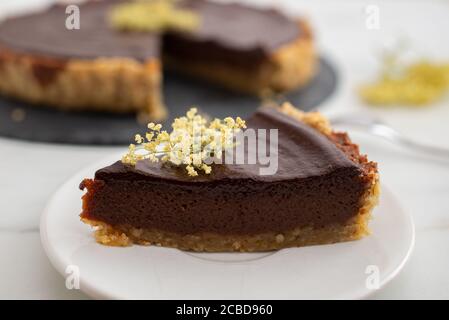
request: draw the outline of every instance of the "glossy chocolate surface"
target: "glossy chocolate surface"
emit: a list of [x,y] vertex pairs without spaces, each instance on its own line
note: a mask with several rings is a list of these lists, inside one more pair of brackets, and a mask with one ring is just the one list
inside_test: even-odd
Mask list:
[[[91,1],[80,5],[80,30],[66,30],[65,22],[67,17],[65,5],[55,5],[45,11],[8,19],[0,25],[0,45],[15,50],[52,57],[67,58],[128,57],[143,60],[159,55],[162,40],[159,35],[145,32],[122,32],[111,28],[107,18],[110,7],[121,1],[115,0]],[[207,55],[225,59],[238,52],[243,56],[235,58],[250,63],[270,53],[299,36],[300,31],[297,23],[274,10],[261,10],[236,4],[222,4],[201,0],[184,0],[180,5],[191,9],[199,14],[201,23],[200,28],[191,34],[173,33],[166,35],[166,47],[169,52],[181,55],[190,54],[201,60],[203,49],[208,49]]]
[[107,17],[110,7],[117,3],[117,0],[109,0],[105,1],[90,1],[80,5],[80,29],[70,30],[66,28],[66,5],[60,4],[54,5],[47,10],[40,12],[8,19],[0,25],[0,45],[21,52],[59,58],[71,58],[90,59],[100,57],[130,57],[140,60],[144,60],[159,55],[160,45],[159,36],[149,33],[120,32],[110,27]]
[[[134,167],[125,165],[119,161],[110,167],[100,170],[96,174],[97,179],[107,179],[111,175],[119,174],[123,175],[122,179],[139,180],[147,180],[155,178],[190,184],[209,182],[217,182],[221,180],[248,180],[266,182],[300,179],[325,175],[341,169],[358,170],[358,165],[351,161],[343,151],[336,147],[335,143],[309,126],[271,108],[260,108],[247,122],[247,128],[256,130],[261,129],[278,129],[278,169],[275,175],[259,175],[260,168],[266,166],[259,164],[246,164],[214,165],[213,174],[209,175],[201,175],[192,178],[186,174],[184,169],[146,161],[141,161]],[[257,150],[256,145],[246,143],[245,149],[257,159]],[[266,145],[269,148],[269,138]],[[269,131],[266,136],[269,137]]]

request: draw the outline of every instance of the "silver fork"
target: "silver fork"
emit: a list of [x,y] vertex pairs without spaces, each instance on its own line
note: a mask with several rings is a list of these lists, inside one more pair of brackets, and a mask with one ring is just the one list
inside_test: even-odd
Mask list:
[[419,153],[418,154],[449,161],[449,149],[440,147],[433,146],[421,143],[408,138],[380,120],[372,116],[359,114],[346,115],[331,118],[331,122],[333,126],[337,126],[352,127],[360,129],[366,132],[385,139],[395,144]]

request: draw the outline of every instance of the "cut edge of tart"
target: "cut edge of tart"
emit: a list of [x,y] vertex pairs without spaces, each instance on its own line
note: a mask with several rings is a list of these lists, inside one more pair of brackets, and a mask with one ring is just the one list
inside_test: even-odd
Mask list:
[[[316,73],[317,69],[317,56],[314,45],[312,32],[309,24],[306,19],[297,20],[298,29],[302,30],[302,34],[292,41],[282,46],[265,58],[260,64],[256,70],[248,70],[242,66],[229,64],[225,62],[193,61],[182,56],[173,56],[168,53],[164,52],[163,56],[164,64],[170,69],[213,83],[220,85],[233,91],[254,95],[261,97],[269,97],[275,94],[286,92],[300,88],[308,83]],[[247,80],[251,77],[251,81]]]
[[[334,243],[359,239],[369,234],[368,224],[373,208],[377,205],[380,191],[379,177],[376,163],[368,161],[367,157],[360,154],[358,146],[352,143],[347,134],[333,131],[327,119],[318,112],[305,113],[286,103],[276,109],[296,121],[304,123],[315,131],[319,135],[323,135],[328,139],[352,161],[361,168],[359,179],[363,180],[363,190],[358,196],[358,203],[356,212],[343,222],[329,223],[323,223],[318,227],[311,225],[293,226],[284,230],[267,231],[244,234],[222,234],[214,230],[194,233],[182,233],[152,228],[142,228],[126,224],[112,225],[93,216],[91,211],[96,197],[106,183],[100,179],[86,179],[80,184],[81,189],[87,188],[87,192],[83,197],[83,211],[81,215],[81,220],[95,228],[95,238],[98,243],[111,246],[128,246],[134,244],[170,247],[191,251],[206,252],[248,252],[277,250],[282,248]],[[119,201],[127,201],[123,199],[115,199]],[[280,214],[272,211],[273,215]]]

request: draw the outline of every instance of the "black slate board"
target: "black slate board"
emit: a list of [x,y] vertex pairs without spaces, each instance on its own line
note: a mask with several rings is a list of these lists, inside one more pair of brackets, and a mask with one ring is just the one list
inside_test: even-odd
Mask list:
[[[124,115],[84,112],[64,112],[41,106],[35,106],[22,102],[0,97],[0,136],[32,141],[87,145],[114,145],[130,143],[135,133],[145,133],[146,126],[136,122],[136,116],[132,114]],[[169,116],[163,127],[168,128],[174,118],[185,114],[191,105],[198,106],[201,111],[208,114],[212,117],[240,116],[244,118],[253,113],[260,105],[260,100],[251,96],[239,95],[184,77],[168,73],[164,73],[164,92],[165,102],[169,110]],[[334,92],[337,84],[337,75],[334,67],[326,60],[321,57],[319,71],[315,77],[306,87],[278,98],[279,102],[288,101],[304,110],[310,110],[319,105]]]

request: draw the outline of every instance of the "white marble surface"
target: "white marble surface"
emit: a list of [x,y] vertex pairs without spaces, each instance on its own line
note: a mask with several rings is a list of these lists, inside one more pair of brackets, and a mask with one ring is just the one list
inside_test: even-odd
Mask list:
[[[360,103],[354,93],[354,89],[357,84],[373,75],[377,68],[375,54],[386,39],[399,36],[408,37],[417,54],[449,60],[449,1],[334,1],[330,0],[312,1],[292,1],[282,1],[281,6],[293,14],[305,12],[315,27],[320,49],[336,62],[340,71],[341,83],[336,94],[322,106],[323,113],[330,114],[360,110],[374,113],[390,124],[409,136],[426,143],[449,147],[448,136],[449,98],[431,107],[416,110],[401,108],[375,110]],[[0,298],[61,299],[88,298],[79,291],[65,289],[64,279],[52,268],[41,247],[38,228],[39,217],[49,197],[66,179],[82,167],[121,148],[96,148],[32,143],[0,138],[0,256]],[[449,164],[429,161],[376,138],[359,133],[353,133],[355,140],[361,141],[363,151],[368,153],[372,159],[379,162],[383,182],[392,190],[415,219],[417,234],[415,250],[409,262],[397,278],[374,294],[371,298],[424,298],[449,299],[449,205]],[[368,30],[365,26],[365,5],[378,5],[380,9],[380,30]],[[1,0],[0,5],[0,14],[5,14],[47,1]],[[279,1],[252,1],[274,5]]]

